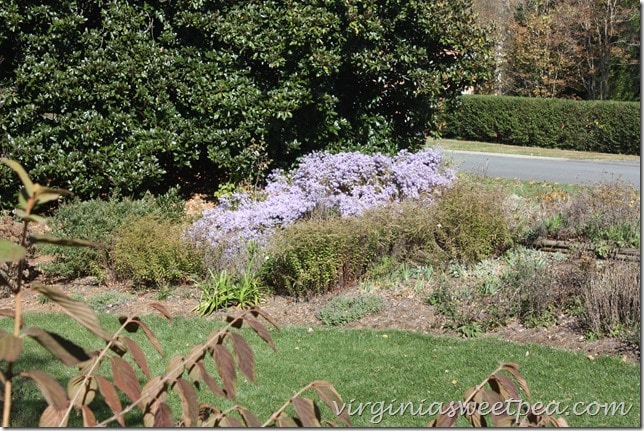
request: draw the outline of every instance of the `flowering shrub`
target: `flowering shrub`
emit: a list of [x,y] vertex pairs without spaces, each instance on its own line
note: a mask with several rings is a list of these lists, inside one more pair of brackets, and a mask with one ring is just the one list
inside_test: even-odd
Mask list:
[[433,193],[442,187],[449,186],[455,177],[454,171],[444,167],[442,153],[432,149],[425,149],[415,153],[403,150],[393,157],[381,154],[368,155],[357,152],[346,152],[335,154],[314,152],[302,158],[298,167],[290,173],[278,170],[270,174],[263,195],[263,200],[252,199],[248,193],[234,193],[221,199],[218,207],[204,212],[202,218],[194,223],[189,231],[189,236],[203,247],[216,252],[215,257],[219,264],[224,266],[239,258],[246,249],[247,240],[261,247],[275,229],[310,216],[316,208],[346,216],[361,215],[366,209],[391,202],[409,199],[423,199],[431,201]]

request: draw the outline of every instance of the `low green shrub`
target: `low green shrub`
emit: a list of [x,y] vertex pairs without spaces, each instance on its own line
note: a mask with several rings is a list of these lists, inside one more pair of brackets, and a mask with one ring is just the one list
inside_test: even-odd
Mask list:
[[410,261],[421,265],[438,263],[444,259],[444,253],[437,245],[435,239],[436,224],[432,211],[433,205],[414,201],[409,201],[368,210],[361,216],[341,218],[334,217],[308,220],[291,225],[274,236],[267,250],[268,257],[262,268],[262,275],[265,281],[276,293],[304,297],[323,293],[353,283],[369,271],[378,272],[378,265],[388,260],[399,263]]
[[357,296],[337,296],[328,301],[318,312],[316,316],[323,324],[331,326],[336,326],[359,320],[368,315],[379,313],[384,307],[383,301],[381,297],[373,295],[359,295]]
[[365,226],[357,222],[357,218],[335,218],[323,220],[310,220],[291,225],[274,237],[268,251],[268,257],[262,268],[262,277],[275,293],[299,297],[307,297],[328,291],[356,280],[364,271],[374,254],[373,245],[379,240],[373,231],[371,236]]
[[114,271],[120,277],[132,280],[136,284],[152,285],[159,287],[175,282],[185,281],[202,271],[202,258],[196,247],[181,237],[185,226],[170,220],[163,219],[155,215],[145,215],[140,217],[130,217],[115,231],[112,250],[110,256]]
[[481,261],[495,254],[499,254],[508,249],[512,243],[512,237],[503,207],[505,196],[501,192],[482,189],[472,181],[460,180],[451,188],[444,192],[437,204],[434,222],[437,228],[435,231],[436,241],[445,252],[449,259],[456,259],[469,263]]
[[91,275],[101,278],[105,276],[105,270],[109,265],[109,258],[108,249],[115,238],[114,234],[129,217],[141,217],[145,215],[155,215],[162,219],[178,221],[184,215],[184,202],[177,189],[173,189],[167,194],[155,197],[148,193],[142,199],[132,200],[114,195],[107,200],[94,199],[86,201],[75,201],[61,205],[49,220],[53,235],[87,240],[103,244],[107,247],[103,249],[73,248],[47,245],[41,249],[44,254],[50,254],[55,256],[55,261],[45,266],[44,271],[68,277],[75,277]]
[[400,263],[409,262],[417,266],[438,266],[451,259],[457,259],[466,262],[475,262],[503,251],[511,245],[511,234],[502,208],[503,196],[497,193],[477,190],[474,184],[463,182],[441,195],[435,204],[411,200],[372,209],[360,216],[343,218],[328,218],[303,221],[287,227],[274,237],[267,250],[268,260],[263,264],[262,273],[267,285],[271,286],[276,293],[297,296],[308,296],[318,294],[352,283],[369,271],[378,272],[378,266],[383,262],[389,260]]

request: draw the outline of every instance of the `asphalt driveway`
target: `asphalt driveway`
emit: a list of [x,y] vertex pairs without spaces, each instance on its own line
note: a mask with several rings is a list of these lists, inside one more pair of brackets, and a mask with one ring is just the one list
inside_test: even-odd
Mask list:
[[531,180],[575,184],[591,185],[596,183],[622,181],[629,183],[640,189],[641,176],[640,161],[612,161],[580,160],[546,157],[496,154],[454,150],[444,150],[445,155],[453,161],[453,165],[456,169],[484,176],[514,179]]

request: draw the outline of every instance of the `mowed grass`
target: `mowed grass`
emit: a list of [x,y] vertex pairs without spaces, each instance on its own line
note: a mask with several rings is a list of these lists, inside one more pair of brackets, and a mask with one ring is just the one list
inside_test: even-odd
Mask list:
[[431,147],[438,146],[445,150],[470,151],[478,152],[497,153],[532,156],[549,157],[565,158],[581,160],[613,160],[640,161],[640,157],[633,155],[612,154],[593,152],[576,151],[533,147],[528,147],[502,144],[471,141],[465,141],[450,139],[428,139],[427,143]]
[[496,178],[461,171],[456,174],[460,178],[474,181],[483,188],[489,190],[499,190],[525,198],[541,198],[554,192],[561,192],[573,194],[582,190],[591,188],[591,186],[574,184],[569,184],[531,180]]
[[[503,361],[517,362],[530,386],[533,400],[545,403],[558,402],[560,407],[571,409],[576,402],[591,406],[591,413],[595,413],[600,405],[623,402],[627,415],[607,415],[602,414],[564,415],[570,425],[578,427],[637,427],[640,423],[640,367],[636,364],[626,363],[615,357],[601,357],[591,361],[585,354],[554,349],[538,345],[521,345],[489,337],[469,340],[407,332],[339,329],[316,329],[310,332],[306,328],[289,327],[271,331],[277,348],[276,354],[252,332],[243,332],[255,352],[257,381],[253,385],[240,376],[237,403],[250,409],[263,421],[299,389],[314,380],[328,380],[336,387],[350,411],[352,426],[421,427],[432,419],[424,414],[432,403],[461,399],[465,390],[478,384]],[[203,341],[221,322],[205,318],[175,319],[171,324],[158,316],[145,316],[143,320],[152,327],[165,349],[165,358],[161,358],[140,333],[131,335],[145,351],[153,375],[162,373],[169,358],[178,354],[187,354],[191,347]],[[34,426],[46,405],[32,382],[18,379],[14,398],[13,427]],[[53,330],[90,349],[102,348],[102,344],[64,314],[27,314],[26,324]],[[35,368],[46,370],[64,384],[76,370],[62,366],[33,341],[27,339],[22,354],[14,369],[19,372]],[[106,329],[114,331],[119,327],[115,317],[103,314],[100,319]],[[232,403],[214,398],[202,389],[199,398],[225,408]],[[99,419],[109,417],[109,411],[96,407],[95,412]],[[174,395],[170,401],[175,412],[179,411],[180,401]],[[1,319],[0,328],[11,330],[11,320]],[[409,404],[405,414],[396,414],[401,403]],[[135,414],[127,417],[131,427],[139,417]],[[323,406],[323,417],[332,418],[332,412]],[[75,417],[72,425],[80,426],[79,419]],[[362,414],[356,413],[362,405]]]

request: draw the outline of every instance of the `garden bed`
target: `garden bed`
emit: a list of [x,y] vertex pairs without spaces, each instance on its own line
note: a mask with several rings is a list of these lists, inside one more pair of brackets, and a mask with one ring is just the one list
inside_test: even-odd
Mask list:
[[[192,309],[199,303],[200,291],[192,286],[177,286],[168,292],[164,299],[158,290],[134,291],[127,285],[114,283],[97,283],[93,277],[81,279],[68,281],[60,280],[49,280],[56,286],[71,296],[79,296],[102,312],[117,316],[121,315],[155,313],[149,304],[160,301],[174,316],[193,318],[199,317]],[[519,343],[534,343],[586,353],[593,359],[603,355],[621,356],[624,361],[640,362],[639,347],[614,338],[604,338],[592,341],[587,341],[575,318],[565,317],[550,328],[527,328],[514,320],[506,326],[483,336],[493,336]],[[449,334],[457,336],[455,332],[443,327],[444,319],[424,298],[413,292],[382,290],[371,292],[382,297],[385,305],[380,313],[368,316],[344,326],[350,328],[394,329],[430,334]],[[291,298],[280,296],[269,296],[261,306],[282,326],[297,326],[315,329],[324,325],[316,318],[316,312],[332,298],[341,293],[335,292],[316,297],[308,301],[296,301]],[[37,293],[28,291],[24,297],[23,303],[25,312],[61,312],[55,304],[41,302]],[[0,299],[0,308],[12,308],[14,304],[13,297]],[[222,319],[225,313],[220,310],[205,319]],[[342,291],[342,295],[356,294],[359,290],[358,286]],[[235,309],[231,308],[227,312],[234,313]],[[529,355],[529,346],[525,351]]]

